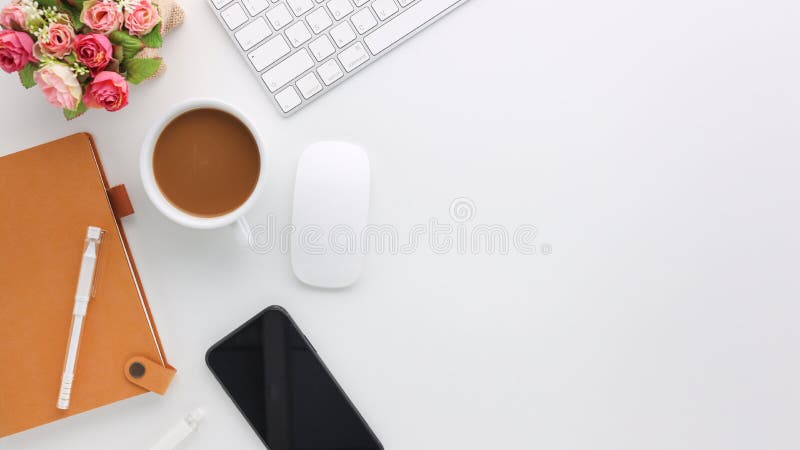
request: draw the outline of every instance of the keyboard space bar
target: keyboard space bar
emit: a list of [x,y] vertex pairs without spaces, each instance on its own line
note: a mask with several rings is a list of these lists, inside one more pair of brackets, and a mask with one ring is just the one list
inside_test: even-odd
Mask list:
[[422,0],[388,22],[379,29],[371,34],[365,37],[364,41],[367,45],[372,53],[375,55],[385,50],[406,36],[436,17],[447,9],[459,2],[461,0]]

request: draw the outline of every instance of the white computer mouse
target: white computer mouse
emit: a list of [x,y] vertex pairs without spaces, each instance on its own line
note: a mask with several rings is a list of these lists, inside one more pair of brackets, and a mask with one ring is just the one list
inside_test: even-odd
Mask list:
[[293,271],[299,280],[309,285],[325,288],[342,288],[353,284],[359,277],[362,271],[364,257],[361,246],[361,233],[367,224],[369,205],[370,183],[370,169],[368,157],[363,148],[349,143],[328,141],[311,144],[301,156],[298,165],[295,185],[292,222],[295,228],[292,238],[291,257]]

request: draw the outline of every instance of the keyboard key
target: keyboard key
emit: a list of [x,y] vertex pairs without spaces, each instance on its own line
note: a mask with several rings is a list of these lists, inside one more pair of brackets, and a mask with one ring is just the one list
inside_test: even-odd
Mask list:
[[327,6],[336,21],[341,19],[353,11],[353,7],[349,0],[331,0],[327,2]]
[[269,5],[269,0],[241,0],[247,10],[251,16],[255,16],[259,13],[265,10]]
[[282,87],[307,70],[315,65],[311,57],[305,49],[301,50],[287,58],[263,74],[262,78],[270,91],[273,92]]
[[332,59],[321,65],[318,69],[318,72],[323,81],[326,85],[330,85],[340,78],[344,75],[339,66],[334,59]]
[[214,5],[217,9],[221,9],[222,8],[231,2],[233,0],[212,0],[212,1]]
[[373,15],[368,8],[366,8],[354,14],[351,18],[351,20],[357,31],[361,34],[363,34],[371,29],[377,25],[377,22]]
[[318,79],[316,75],[312,72],[299,79],[296,84],[304,98],[308,99],[314,95],[322,90],[322,86]]
[[266,14],[267,19],[269,20],[275,30],[279,30],[290,23],[293,19],[291,13],[287,7],[284,3],[281,3],[276,6],[268,11]]
[[286,29],[285,33],[291,44],[295,47],[297,47],[311,39],[311,34],[304,22],[300,21],[291,26]]
[[312,0],[287,0],[288,5],[295,15],[299,17],[307,12],[313,8],[314,4]]
[[210,0],[211,7],[230,35],[252,66],[251,71],[261,76],[264,88],[274,97],[277,106],[287,115],[293,114],[334,87],[344,79],[359,71],[408,36],[423,28],[460,4],[464,0]]
[[383,21],[387,19],[393,15],[398,12],[399,9],[397,5],[394,0],[375,0],[372,4],[372,6],[378,16],[379,19]]
[[324,35],[313,41],[309,45],[309,49],[317,60],[317,61],[321,61],[334,53],[335,49],[329,38]]
[[247,16],[245,12],[239,4],[235,4],[222,12],[221,15],[226,24],[228,28],[232,30],[238,27],[247,21]]
[[314,33],[318,34],[332,25],[332,21],[330,17],[324,8],[320,8],[306,16],[306,20]]
[[283,37],[284,36],[278,35],[262,45],[249,54],[248,57],[256,70],[260,71],[271,65],[290,52],[290,48]]
[[265,20],[261,16],[254,21],[247,25],[234,34],[242,49],[246,51],[253,47],[273,33],[269,28]]
[[296,107],[301,104],[301,99],[293,87],[290,86],[274,96],[284,113],[288,112]]
[[387,49],[415,30],[436,17],[450,7],[455,5],[460,0],[423,0],[409,8],[370,34],[365,37],[364,41],[373,55],[375,55]]
[[338,56],[339,59],[346,71],[349,72],[353,70],[362,64],[369,60],[369,56],[362,43],[358,42],[342,52]]
[[343,47],[349,43],[356,39],[356,35],[349,24],[346,22],[344,22],[339,25],[333,28],[330,33],[331,36],[339,47]]

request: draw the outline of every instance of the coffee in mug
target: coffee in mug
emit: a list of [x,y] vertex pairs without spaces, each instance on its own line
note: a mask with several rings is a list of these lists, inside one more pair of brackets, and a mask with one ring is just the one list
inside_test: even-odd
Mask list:
[[173,206],[190,215],[207,218],[221,216],[234,211],[246,202],[253,193],[259,180],[261,165],[261,158],[257,141],[247,126],[233,114],[214,108],[199,108],[183,112],[168,123],[158,136],[152,156],[152,168],[158,188]]
[[245,215],[254,205],[266,185],[265,174],[266,168],[264,143],[257,128],[238,108],[220,100],[200,98],[185,101],[168,110],[152,127],[144,139],[140,156],[140,173],[145,191],[154,205],[164,215],[179,224],[196,229],[213,229],[236,224],[248,242],[252,236]]

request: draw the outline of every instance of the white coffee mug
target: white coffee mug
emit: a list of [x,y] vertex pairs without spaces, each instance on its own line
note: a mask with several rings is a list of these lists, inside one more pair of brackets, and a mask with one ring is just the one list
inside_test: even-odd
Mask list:
[[[143,143],[140,158],[140,173],[145,190],[148,196],[160,212],[177,223],[194,229],[214,229],[237,224],[248,240],[251,230],[244,216],[256,201],[265,186],[265,164],[264,145],[260,135],[254,125],[241,111],[229,104],[219,100],[203,98],[199,98],[186,101],[175,106],[158,121],[148,133]],[[189,214],[175,207],[165,196],[157,185],[153,168],[153,156],[156,144],[161,133],[172,120],[184,113],[193,110],[203,108],[215,109],[229,113],[241,121],[249,130],[255,139],[259,153],[261,165],[257,182],[253,191],[247,200],[235,210],[220,216],[210,217],[200,217]]]

